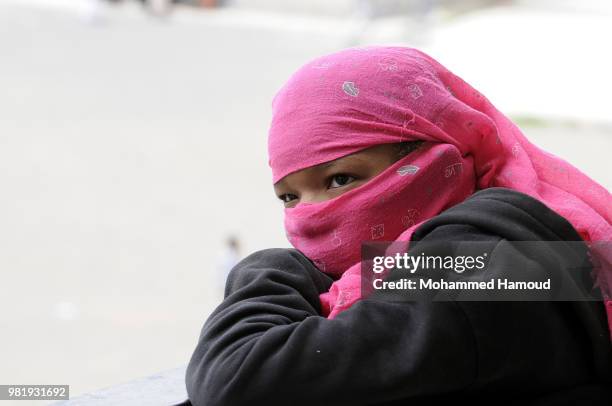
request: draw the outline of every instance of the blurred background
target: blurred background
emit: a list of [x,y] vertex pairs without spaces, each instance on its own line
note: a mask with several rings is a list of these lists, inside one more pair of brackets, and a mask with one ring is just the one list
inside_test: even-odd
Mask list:
[[612,61],[607,43],[612,36],[612,3],[605,0],[456,1],[446,0],[176,0],[0,0],[0,374],[0,384],[71,384],[71,397],[187,363],[206,317],[221,299],[225,274],[239,258],[259,249],[288,245],[282,229],[282,204],[274,197],[267,160],[266,141],[272,96],[293,71],[311,58],[346,47],[367,44],[402,44],[423,49],[484,93],[494,104],[514,119],[533,142],[574,164],[610,190],[612,182],[608,153],[612,150],[612,117],[610,107]]

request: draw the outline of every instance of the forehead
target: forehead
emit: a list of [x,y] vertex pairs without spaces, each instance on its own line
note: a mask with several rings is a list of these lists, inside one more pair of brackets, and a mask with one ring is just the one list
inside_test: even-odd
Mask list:
[[365,169],[387,163],[391,160],[397,150],[395,144],[384,144],[362,150],[331,161],[309,167],[292,173],[284,177],[274,185],[276,190],[308,183],[335,170],[355,170],[361,168]]
[[316,165],[296,171],[286,176],[276,183],[273,187],[277,190],[290,187],[297,187],[303,184],[307,184],[311,181],[317,179],[329,171],[341,165],[346,168],[347,166],[356,165],[363,165],[364,163],[363,159],[355,154],[339,158],[335,160]]

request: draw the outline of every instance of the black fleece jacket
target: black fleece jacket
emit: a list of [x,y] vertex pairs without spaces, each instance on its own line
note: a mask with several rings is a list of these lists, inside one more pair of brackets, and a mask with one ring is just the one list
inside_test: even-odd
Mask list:
[[[237,265],[229,275],[224,300],[207,319],[187,370],[186,382],[189,399],[194,406],[272,405],[428,405],[452,402],[479,404],[562,405],[612,404],[612,352],[603,306],[598,302],[475,302],[391,301],[371,296],[359,302],[331,321],[320,315],[319,294],[328,290],[333,279],[317,270],[305,256],[293,249],[269,249],[252,254]],[[567,221],[533,198],[509,189],[493,188],[480,191],[425,223],[414,233],[410,251],[417,250],[421,243],[443,247],[450,241],[486,241],[494,244],[504,241],[581,241],[579,235]],[[542,264],[552,258],[541,258]]]

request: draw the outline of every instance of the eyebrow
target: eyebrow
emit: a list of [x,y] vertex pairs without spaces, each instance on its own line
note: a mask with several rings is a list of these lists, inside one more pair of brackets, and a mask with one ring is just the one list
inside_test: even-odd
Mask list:
[[[347,155],[330,161],[319,164],[313,165],[315,166],[308,168],[304,169],[315,169],[319,171],[322,170],[327,169],[333,166],[337,166],[342,159],[344,162],[349,161],[353,164],[353,161],[360,161],[359,158],[351,154],[352,155]],[[289,186],[284,184],[285,179],[281,179],[277,184],[274,184],[274,190],[277,194],[276,188],[279,187],[284,188]]]
[[332,166],[336,166],[340,164],[347,164],[345,163],[353,164],[365,162],[364,158],[356,154],[351,154],[336,159],[328,162],[317,165],[320,169],[326,169]]
[[337,162],[337,160],[332,160],[334,161],[331,161],[317,165],[319,168],[324,169],[322,168],[327,168],[336,164]]

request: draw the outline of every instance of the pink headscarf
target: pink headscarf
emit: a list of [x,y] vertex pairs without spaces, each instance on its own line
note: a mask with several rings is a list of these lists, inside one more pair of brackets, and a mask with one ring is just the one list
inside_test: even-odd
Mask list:
[[[293,172],[342,157],[375,145],[424,139],[425,145],[399,161],[365,184],[331,200],[313,204],[302,203],[285,210],[285,227],[289,241],[315,263],[320,270],[338,278],[327,293],[320,295],[325,313],[333,317],[359,299],[361,285],[359,267],[361,242],[375,239],[408,241],[412,233],[421,223],[463,200],[478,189],[499,186],[513,189],[538,199],[569,221],[586,242],[612,241],[610,193],[571,165],[531,144],[516,126],[475,89],[423,52],[411,48],[374,46],[348,49],[313,60],[295,72],[273,100],[273,117],[269,133],[269,163],[272,169],[274,183]],[[609,274],[597,276],[597,282],[605,297],[610,326],[612,322],[611,280]]]

